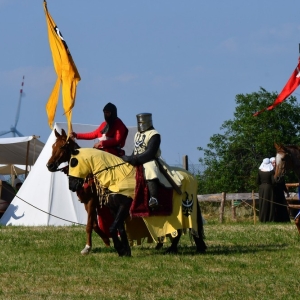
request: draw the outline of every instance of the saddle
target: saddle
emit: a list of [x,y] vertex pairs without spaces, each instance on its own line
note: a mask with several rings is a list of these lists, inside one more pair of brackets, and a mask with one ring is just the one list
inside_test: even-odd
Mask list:
[[159,189],[159,194],[158,199],[159,205],[156,210],[151,210],[148,205],[149,200],[150,196],[147,184],[143,174],[143,166],[141,165],[136,167],[136,180],[135,195],[132,203],[130,209],[130,215],[133,217],[139,217],[162,216],[167,216],[171,215],[173,207],[173,188],[166,188],[160,184]]

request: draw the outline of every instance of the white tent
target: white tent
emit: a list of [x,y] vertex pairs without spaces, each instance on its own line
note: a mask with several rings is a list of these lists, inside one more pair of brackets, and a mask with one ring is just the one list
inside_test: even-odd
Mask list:
[[[26,172],[26,165],[15,165],[13,164],[3,165],[1,163],[0,168],[0,174],[3,175],[18,175],[25,174]],[[30,171],[31,167],[30,165],[28,168],[28,171]]]
[[[18,170],[17,174],[25,174],[25,178],[30,168],[34,164],[42,150],[45,144],[38,140],[38,137],[33,135],[34,136],[18,137],[4,138],[0,138],[0,164],[5,164],[6,166],[1,165],[0,174],[16,174],[11,166],[16,164],[24,166],[23,171]],[[10,171],[7,170],[10,168]]]
[[[75,193],[71,192],[68,188],[68,178],[62,171],[52,173],[48,171],[46,165],[52,153],[52,146],[56,139],[55,135],[53,130],[35,164],[32,168],[27,178],[8,208],[0,220],[0,224],[7,225],[44,226],[50,225],[55,226],[78,224],[86,224],[87,216],[84,206],[78,199]],[[125,147],[124,147],[126,154],[131,154],[133,149],[133,141],[136,131],[136,127],[128,127],[129,131]],[[96,129],[99,125],[72,124],[74,132],[89,132]],[[76,140],[81,147],[93,147],[95,140]],[[60,132],[62,128],[67,131],[67,123],[56,123],[54,127]]]

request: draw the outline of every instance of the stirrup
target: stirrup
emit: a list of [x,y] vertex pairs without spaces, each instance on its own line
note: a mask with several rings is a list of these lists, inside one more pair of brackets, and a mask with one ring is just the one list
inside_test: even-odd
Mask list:
[[149,201],[149,207],[152,208],[159,206],[158,205],[158,200],[156,198],[152,197],[151,197]]

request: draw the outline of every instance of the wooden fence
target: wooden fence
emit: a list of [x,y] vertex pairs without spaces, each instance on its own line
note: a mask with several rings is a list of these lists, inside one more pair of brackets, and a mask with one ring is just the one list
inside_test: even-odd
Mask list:
[[236,221],[236,207],[234,204],[234,202],[239,200],[242,203],[248,204],[252,206],[253,211],[254,215],[254,223],[256,220],[256,212],[255,207],[258,202],[259,196],[258,198],[258,193],[253,192],[251,193],[229,193],[221,192],[223,193],[215,194],[197,195],[197,198],[200,203],[203,202],[220,202],[219,215],[219,219],[221,223],[223,222],[224,218],[224,213],[225,201],[231,201],[231,209],[232,219]]
[[[224,213],[225,201],[231,201],[231,211],[232,219],[236,221],[236,210],[237,206],[235,204],[236,201],[241,201],[241,204],[246,204],[251,206],[253,210],[253,219],[255,225],[256,219],[256,210],[255,208],[258,203],[259,197],[258,192],[251,191],[253,193],[228,193],[223,192],[218,194],[196,195],[199,202],[220,202],[219,215],[219,219],[221,223],[224,221]],[[292,192],[291,191],[289,197],[286,197],[287,202],[289,211],[294,210],[300,210],[300,205],[298,193]],[[300,183],[287,183],[286,185],[289,191],[293,188],[298,188]]]

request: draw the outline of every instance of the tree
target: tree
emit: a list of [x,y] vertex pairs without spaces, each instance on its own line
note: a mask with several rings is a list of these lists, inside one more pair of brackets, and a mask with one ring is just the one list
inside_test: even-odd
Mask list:
[[[199,187],[199,194],[227,192],[229,193],[246,192],[258,189],[256,181],[258,168],[264,158],[275,156],[276,154],[274,143],[283,144],[300,144],[300,138],[299,132],[300,126],[300,108],[295,97],[291,96],[284,102],[271,111],[266,111],[256,117],[253,116],[254,113],[272,104],[277,97],[277,93],[271,93],[260,87],[260,90],[251,94],[240,94],[236,96],[236,107],[233,120],[225,121],[220,128],[221,133],[215,134],[211,137],[206,149],[199,147],[197,149],[204,152],[203,158],[199,159],[200,163],[204,164],[205,168],[204,172],[198,175]],[[293,182],[296,180],[294,174],[289,174],[289,180],[286,182]]]

